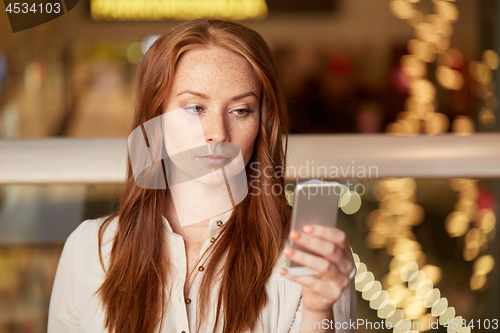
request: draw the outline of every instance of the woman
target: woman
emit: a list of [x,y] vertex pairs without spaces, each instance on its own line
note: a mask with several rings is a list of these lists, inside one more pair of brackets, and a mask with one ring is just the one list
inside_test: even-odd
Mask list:
[[[198,212],[209,195],[176,196],[172,189],[149,189],[137,186],[140,182],[129,158],[127,179],[120,210],[105,218],[84,221],[67,239],[59,264],[50,303],[48,332],[145,332],[289,332],[304,326],[299,322],[346,321],[354,315],[355,297],[350,276],[353,271],[351,252],[344,233],[338,229],[315,225],[307,227],[302,233],[292,232],[289,237],[315,254],[285,248],[290,226],[290,208],[282,191],[277,195],[266,195],[274,185],[284,187],[283,174],[268,172],[285,164],[288,123],[285,102],[278,85],[276,65],[268,46],[256,32],[235,23],[212,20],[197,20],[178,25],[167,34],[158,38],[145,55],[138,69],[134,126],[147,134],[153,119],[181,119],[195,115],[199,121],[209,154],[197,156],[215,171],[214,163],[225,164],[224,157],[217,157],[217,150],[225,144],[237,146],[248,179],[258,180],[259,188],[253,186],[241,200],[231,200],[230,210],[222,203],[218,208],[219,214],[197,223],[183,221],[180,216],[189,215],[189,210]],[[319,276],[290,277],[281,266],[287,257],[297,263],[321,272]],[[181,128],[170,142],[181,146],[197,134]],[[170,157],[167,164],[183,166],[183,153],[170,154],[174,149],[164,142]],[[326,328],[316,325],[310,332],[332,331],[333,324]],[[183,170],[194,183],[201,183],[196,177],[202,175]],[[168,186],[175,168],[167,166]],[[153,150],[154,139],[149,138],[147,150]],[[227,189],[231,190],[225,174]]]

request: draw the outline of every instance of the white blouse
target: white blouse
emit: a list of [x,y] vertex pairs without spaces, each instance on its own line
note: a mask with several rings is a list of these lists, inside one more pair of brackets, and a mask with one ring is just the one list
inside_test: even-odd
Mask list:
[[[83,221],[71,234],[65,243],[58,266],[51,296],[48,321],[48,333],[104,332],[104,311],[95,292],[104,281],[105,275],[99,260],[98,249],[98,230],[104,218]],[[173,282],[172,295],[164,316],[162,333],[170,332],[181,333],[195,332],[197,317],[196,308],[197,297],[203,272],[198,272],[193,281],[188,297],[183,296],[186,276],[186,253],[183,239],[180,235],[173,232],[165,217],[167,244],[170,254],[176,254],[171,261],[177,277]],[[263,310],[255,332],[284,333],[298,332],[302,315],[302,285],[287,279],[279,273],[279,268],[287,258],[282,255],[267,284],[268,302]],[[347,323],[356,321],[356,296],[353,281],[334,305],[334,316],[337,327],[336,332],[350,332],[354,329],[339,329],[341,323],[348,327]],[[227,222],[232,212],[232,210],[213,218],[209,222],[209,232],[201,250],[200,255],[210,246],[212,238],[221,230],[220,225]],[[118,218],[116,217],[110,223],[103,236],[102,250],[104,266],[108,268],[109,258]],[[203,323],[212,327],[215,322],[216,310],[213,305],[211,318],[204,318]],[[210,329],[206,332],[223,332],[220,324],[218,330]]]

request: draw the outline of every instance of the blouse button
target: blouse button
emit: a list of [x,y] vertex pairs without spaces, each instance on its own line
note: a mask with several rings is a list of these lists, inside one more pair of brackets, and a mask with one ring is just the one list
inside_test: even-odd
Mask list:
[[218,220],[216,224],[217,224],[217,226],[221,227],[223,224],[222,220]]
[[204,271],[204,267],[202,266],[201,266],[197,269],[201,272]]
[[191,303],[191,299],[189,298],[188,298],[185,300],[186,304],[190,304]]
[[212,237],[210,240],[211,243],[214,243],[216,239],[217,238]]
[[183,333],[187,333],[184,331],[180,332]]

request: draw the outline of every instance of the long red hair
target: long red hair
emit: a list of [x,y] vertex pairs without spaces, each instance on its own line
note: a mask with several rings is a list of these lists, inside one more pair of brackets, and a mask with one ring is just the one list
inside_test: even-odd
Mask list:
[[[260,86],[261,94],[261,122],[252,157],[246,167],[247,179],[254,181],[246,198],[236,206],[213,246],[204,274],[199,295],[197,328],[201,328],[201,320],[207,313],[210,291],[213,285],[220,283],[218,291],[216,327],[222,323],[224,333],[235,333],[255,328],[259,314],[267,302],[266,285],[276,264],[288,234],[290,219],[290,210],[285,197],[283,171],[285,167],[289,125],[284,97],[278,85],[277,66],[269,47],[257,32],[235,23],[216,20],[195,20],[180,24],[156,40],[145,55],[137,70],[136,99],[133,129],[164,112],[166,100],[178,60],[183,53],[193,48],[215,46],[222,47],[242,55],[251,64]],[[118,216],[118,225],[111,252],[109,265],[104,282],[97,291],[105,310],[105,326],[110,332],[131,333],[140,332],[151,333],[164,324],[162,318],[169,301],[168,279],[177,279],[170,272],[170,264],[165,235],[165,226],[162,218],[165,214],[168,190],[155,190],[139,188],[135,183],[129,157],[126,183],[119,210],[108,217],[99,229],[99,256],[104,269],[100,245],[104,232],[112,219]],[[266,167],[280,172],[264,172]],[[216,271],[220,262],[222,270]]]

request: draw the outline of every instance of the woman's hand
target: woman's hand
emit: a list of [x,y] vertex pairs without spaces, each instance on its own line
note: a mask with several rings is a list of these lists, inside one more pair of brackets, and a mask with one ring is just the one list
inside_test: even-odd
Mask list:
[[327,314],[331,313],[334,304],[340,297],[343,291],[351,282],[354,265],[350,260],[351,252],[345,233],[339,229],[320,225],[308,225],[303,228],[303,234],[293,230],[289,236],[295,243],[315,253],[311,254],[299,250],[288,247],[284,249],[284,254],[295,263],[312,269],[320,273],[320,275],[298,276],[289,276],[285,268],[280,268],[280,273],[289,279],[301,284],[304,289],[302,299],[303,313],[314,314]]

